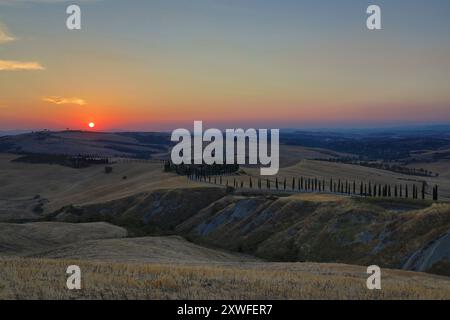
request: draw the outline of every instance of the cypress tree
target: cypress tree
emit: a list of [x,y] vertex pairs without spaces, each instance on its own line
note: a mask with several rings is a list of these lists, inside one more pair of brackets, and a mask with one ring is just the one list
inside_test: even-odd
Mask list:
[[422,196],[422,200],[425,200],[425,193],[426,183],[424,180],[422,183],[422,191],[421,189]]

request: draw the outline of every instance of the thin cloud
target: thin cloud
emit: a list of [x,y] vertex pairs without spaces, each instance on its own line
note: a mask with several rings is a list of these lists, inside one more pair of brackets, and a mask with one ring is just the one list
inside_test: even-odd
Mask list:
[[6,60],[0,60],[0,71],[37,71],[46,69],[39,63],[37,62],[26,62],[22,61]]
[[84,100],[80,98],[67,98],[55,96],[51,96],[53,97],[46,97],[42,98],[43,101],[51,103],[58,105],[63,105],[67,104],[74,105],[78,105],[82,106],[87,104],[88,103]]
[[17,40],[14,37],[9,34],[7,29],[1,22],[0,25],[0,44],[15,41],[13,40]]

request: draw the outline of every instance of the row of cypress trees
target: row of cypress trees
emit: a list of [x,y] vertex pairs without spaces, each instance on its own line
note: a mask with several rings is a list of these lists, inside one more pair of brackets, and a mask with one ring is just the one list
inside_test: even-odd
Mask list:
[[[268,179],[255,178],[249,177],[247,182],[243,179],[232,178],[231,182],[228,178],[224,180],[222,176],[208,176],[202,175],[198,176],[190,174],[189,178],[193,180],[229,186],[236,188],[244,188],[264,190],[272,190],[302,192],[326,192],[338,194],[357,195],[364,197],[405,198],[418,199],[426,200],[427,182],[422,182],[421,186],[405,184],[397,184],[393,185],[387,184],[368,183],[344,180],[331,178],[327,184],[325,179],[300,177],[289,179],[276,177],[275,181]],[[438,201],[438,185],[433,186],[432,199]]]

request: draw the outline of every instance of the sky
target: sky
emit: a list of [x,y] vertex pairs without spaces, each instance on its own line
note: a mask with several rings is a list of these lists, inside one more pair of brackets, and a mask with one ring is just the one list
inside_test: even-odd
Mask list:
[[[194,120],[203,120],[208,127],[228,128],[247,127],[271,128],[338,127],[365,127],[418,124],[450,123],[450,2],[446,0],[370,0],[325,0],[88,0],[80,1],[50,0],[0,0],[0,130],[27,129],[88,129],[89,122],[94,122],[97,130],[170,130],[180,127],[192,127]],[[82,14],[82,30],[75,31],[66,29],[66,7],[71,4],[79,4]],[[371,4],[380,5],[382,12],[382,30],[371,31],[366,28],[366,9]]]

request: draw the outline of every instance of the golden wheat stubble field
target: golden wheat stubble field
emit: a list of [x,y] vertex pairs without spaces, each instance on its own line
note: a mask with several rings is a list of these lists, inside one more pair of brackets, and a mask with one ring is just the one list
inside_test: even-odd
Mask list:
[[[418,273],[393,270],[383,270],[382,289],[373,291],[367,289],[365,267],[335,264],[290,263],[188,264],[128,264],[91,262],[71,260],[54,260],[7,258],[0,258],[0,299],[450,299],[450,280],[446,278]],[[66,267],[73,264],[80,265],[82,272],[82,289],[73,291],[66,290]]]

